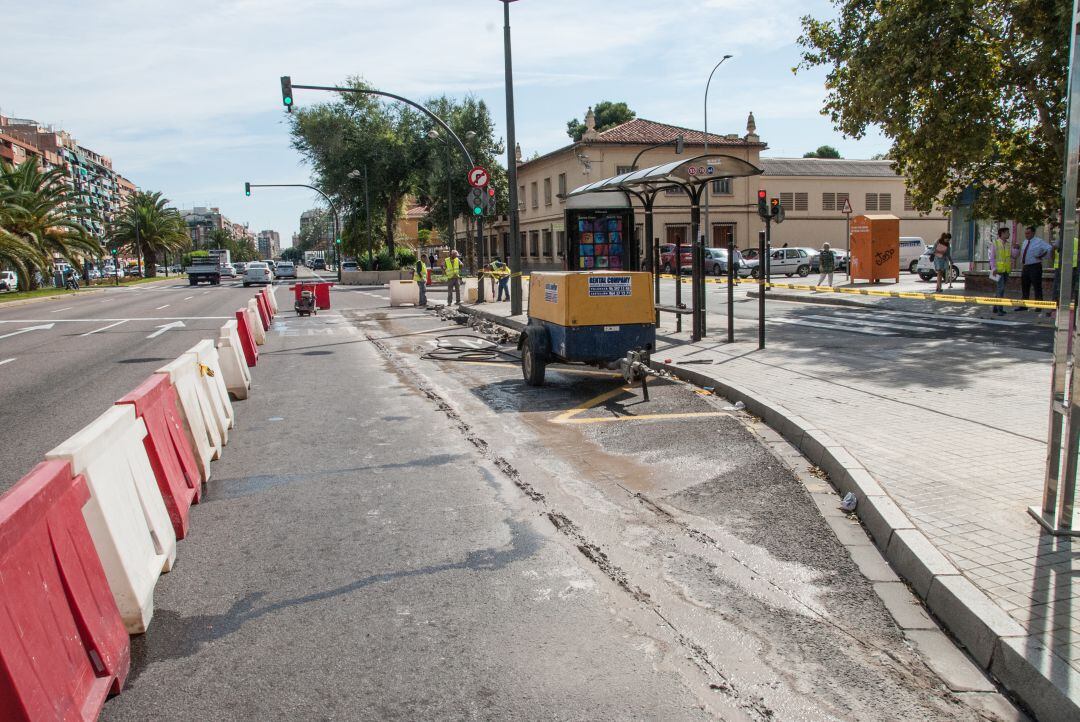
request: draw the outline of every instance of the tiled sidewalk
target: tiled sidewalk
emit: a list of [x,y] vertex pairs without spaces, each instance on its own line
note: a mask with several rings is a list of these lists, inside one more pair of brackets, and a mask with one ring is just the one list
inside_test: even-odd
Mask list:
[[[724,381],[780,405],[826,432],[862,464],[920,532],[972,583],[1025,630],[1024,653],[1074,699],[1080,698],[1080,687],[1072,688],[1080,671],[1080,543],[1075,553],[1069,538],[1047,535],[1027,513],[1028,506],[1041,504],[1050,365],[1046,354],[994,345],[995,357],[986,359],[988,345],[951,341],[936,347],[934,342],[859,340],[844,348],[799,348],[775,342],[762,352],[751,342],[724,343],[710,337],[695,344],[666,326],[658,330],[660,348],[653,359],[697,362],[684,368]],[[508,304],[485,304],[482,310],[505,318]],[[936,367],[949,371],[946,383],[935,382]],[[724,316],[709,314],[709,324],[720,329]],[[747,340],[753,335],[745,327],[738,336]]]

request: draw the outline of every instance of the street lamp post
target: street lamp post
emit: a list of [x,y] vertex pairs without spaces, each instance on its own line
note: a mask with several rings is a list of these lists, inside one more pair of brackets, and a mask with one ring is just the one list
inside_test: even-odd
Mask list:
[[504,54],[507,127],[508,181],[510,232],[511,315],[515,316],[522,314],[521,259],[517,190],[516,149],[513,90],[511,39],[509,4],[516,0],[500,0],[504,5]]
[[247,188],[266,187],[290,187],[307,188],[318,193],[326,200],[332,211],[334,220],[334,247],[335,257],[337,261],[337,279],[340,284],[341,278],[340,252],[337,241],[339,237],[340,221],[338,210],[332,200],[325,192],[314,186],[306,184],[264,184],[248,183]]
[[[733,289],[734,271],[734,239],[729,237],[728,248],[728,278],[727,299],[728,343],[734,342],[734,317],[733,313],[734,299]],[[707,81],[704,97],[704,154],[708,156],[708,95],[712,78],[716,71],[726,60],[731,58],[731,54],[725,54],[712,70]],[[706,237],[711,240],[712,231],[709,218],[711,179],[704,189],[704,224]]]
[[[447,237],[449,246],[451,250],[456,250],[456,240],[454,230],[454,216],[453,212],[452,191],[451,152],[450,138],[447,135],[446,142],[447,197],[448,209],[448,233]],[[435,139],[442,137],[442,135],[437,129],[431,129],[428,133],[428,138]],[[476,137],[475,131],[467,131],[465,134],[465,140],[471,140]]]
[[367,231],[366,236],[366,242],[368,254],[368,270],[374,270],[373,259],[372,236],[368,179],[367,167],[366,164],[362,166],[363,171],[357,170],[353,170],[348,173],[348,177],[355,179],[363,177],[364,194],[365,222]]

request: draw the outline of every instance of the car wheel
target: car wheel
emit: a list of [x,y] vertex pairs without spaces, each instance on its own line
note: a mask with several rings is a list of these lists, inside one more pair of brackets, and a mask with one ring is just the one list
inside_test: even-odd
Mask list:
[[757,279],[760,277],[760,273],[759,268],[755,267],[756,268],[751,269],[750,275],[752,279]]
[[912,275],[917,273],[918,259],[910,261],[912,262],[909,265],[909,271]]
[[250,284],[246,282],[244,282],[243,285],[244,288],[246,288],[250,286]]
[[526,337],[523,344],[522,351],[522,370],[524,379],[529,386],[542,386],[544,381],[546,361],[537,354],[534,349],[534,342],[530,337]]
[[960,275],[960,271],[957,266],[953,265],[950,269],[947,280],[949,283],[953,283],[958,279]]
[[665,274],[672,274],[672,268],[670,264],[665,263],[661,271]]
[[809,275],[810,271],[810,267],[804,263],[797,268],[797,272],[800,277],[805,277]]
[[718,264],[714,264],[712,268],[712,274],[716,276],[720,276],[723,272],[721,266]]
[[931,281],[934,277],[934,273],[923,271],[919,271],[918,274],[921,280],[926,281]]

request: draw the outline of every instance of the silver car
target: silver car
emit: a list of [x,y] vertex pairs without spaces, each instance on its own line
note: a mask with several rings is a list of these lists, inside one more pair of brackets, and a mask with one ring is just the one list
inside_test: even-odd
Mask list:
[[290,278],[294,279],[297,277],[295,266],[292,262],[283,261],[276,264],[276,276],[279,278]]
[[265,263],[257,262],[253,262],[248,264],[247,268],[243,277],[243,286],[247,287],[254,284],[262,284],[271,285],[273,278],[270,269]]

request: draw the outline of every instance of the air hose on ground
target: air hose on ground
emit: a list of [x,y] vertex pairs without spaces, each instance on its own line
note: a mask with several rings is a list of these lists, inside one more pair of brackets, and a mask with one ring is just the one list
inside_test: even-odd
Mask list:
[[501,363],[510,362],[518,363],[520,359],[516,354],[503,350],[496,342],[481,336],[469,334],[450,334],[435,338],[437,347],[421,355],[421,359],[444,361],[497,362]]

